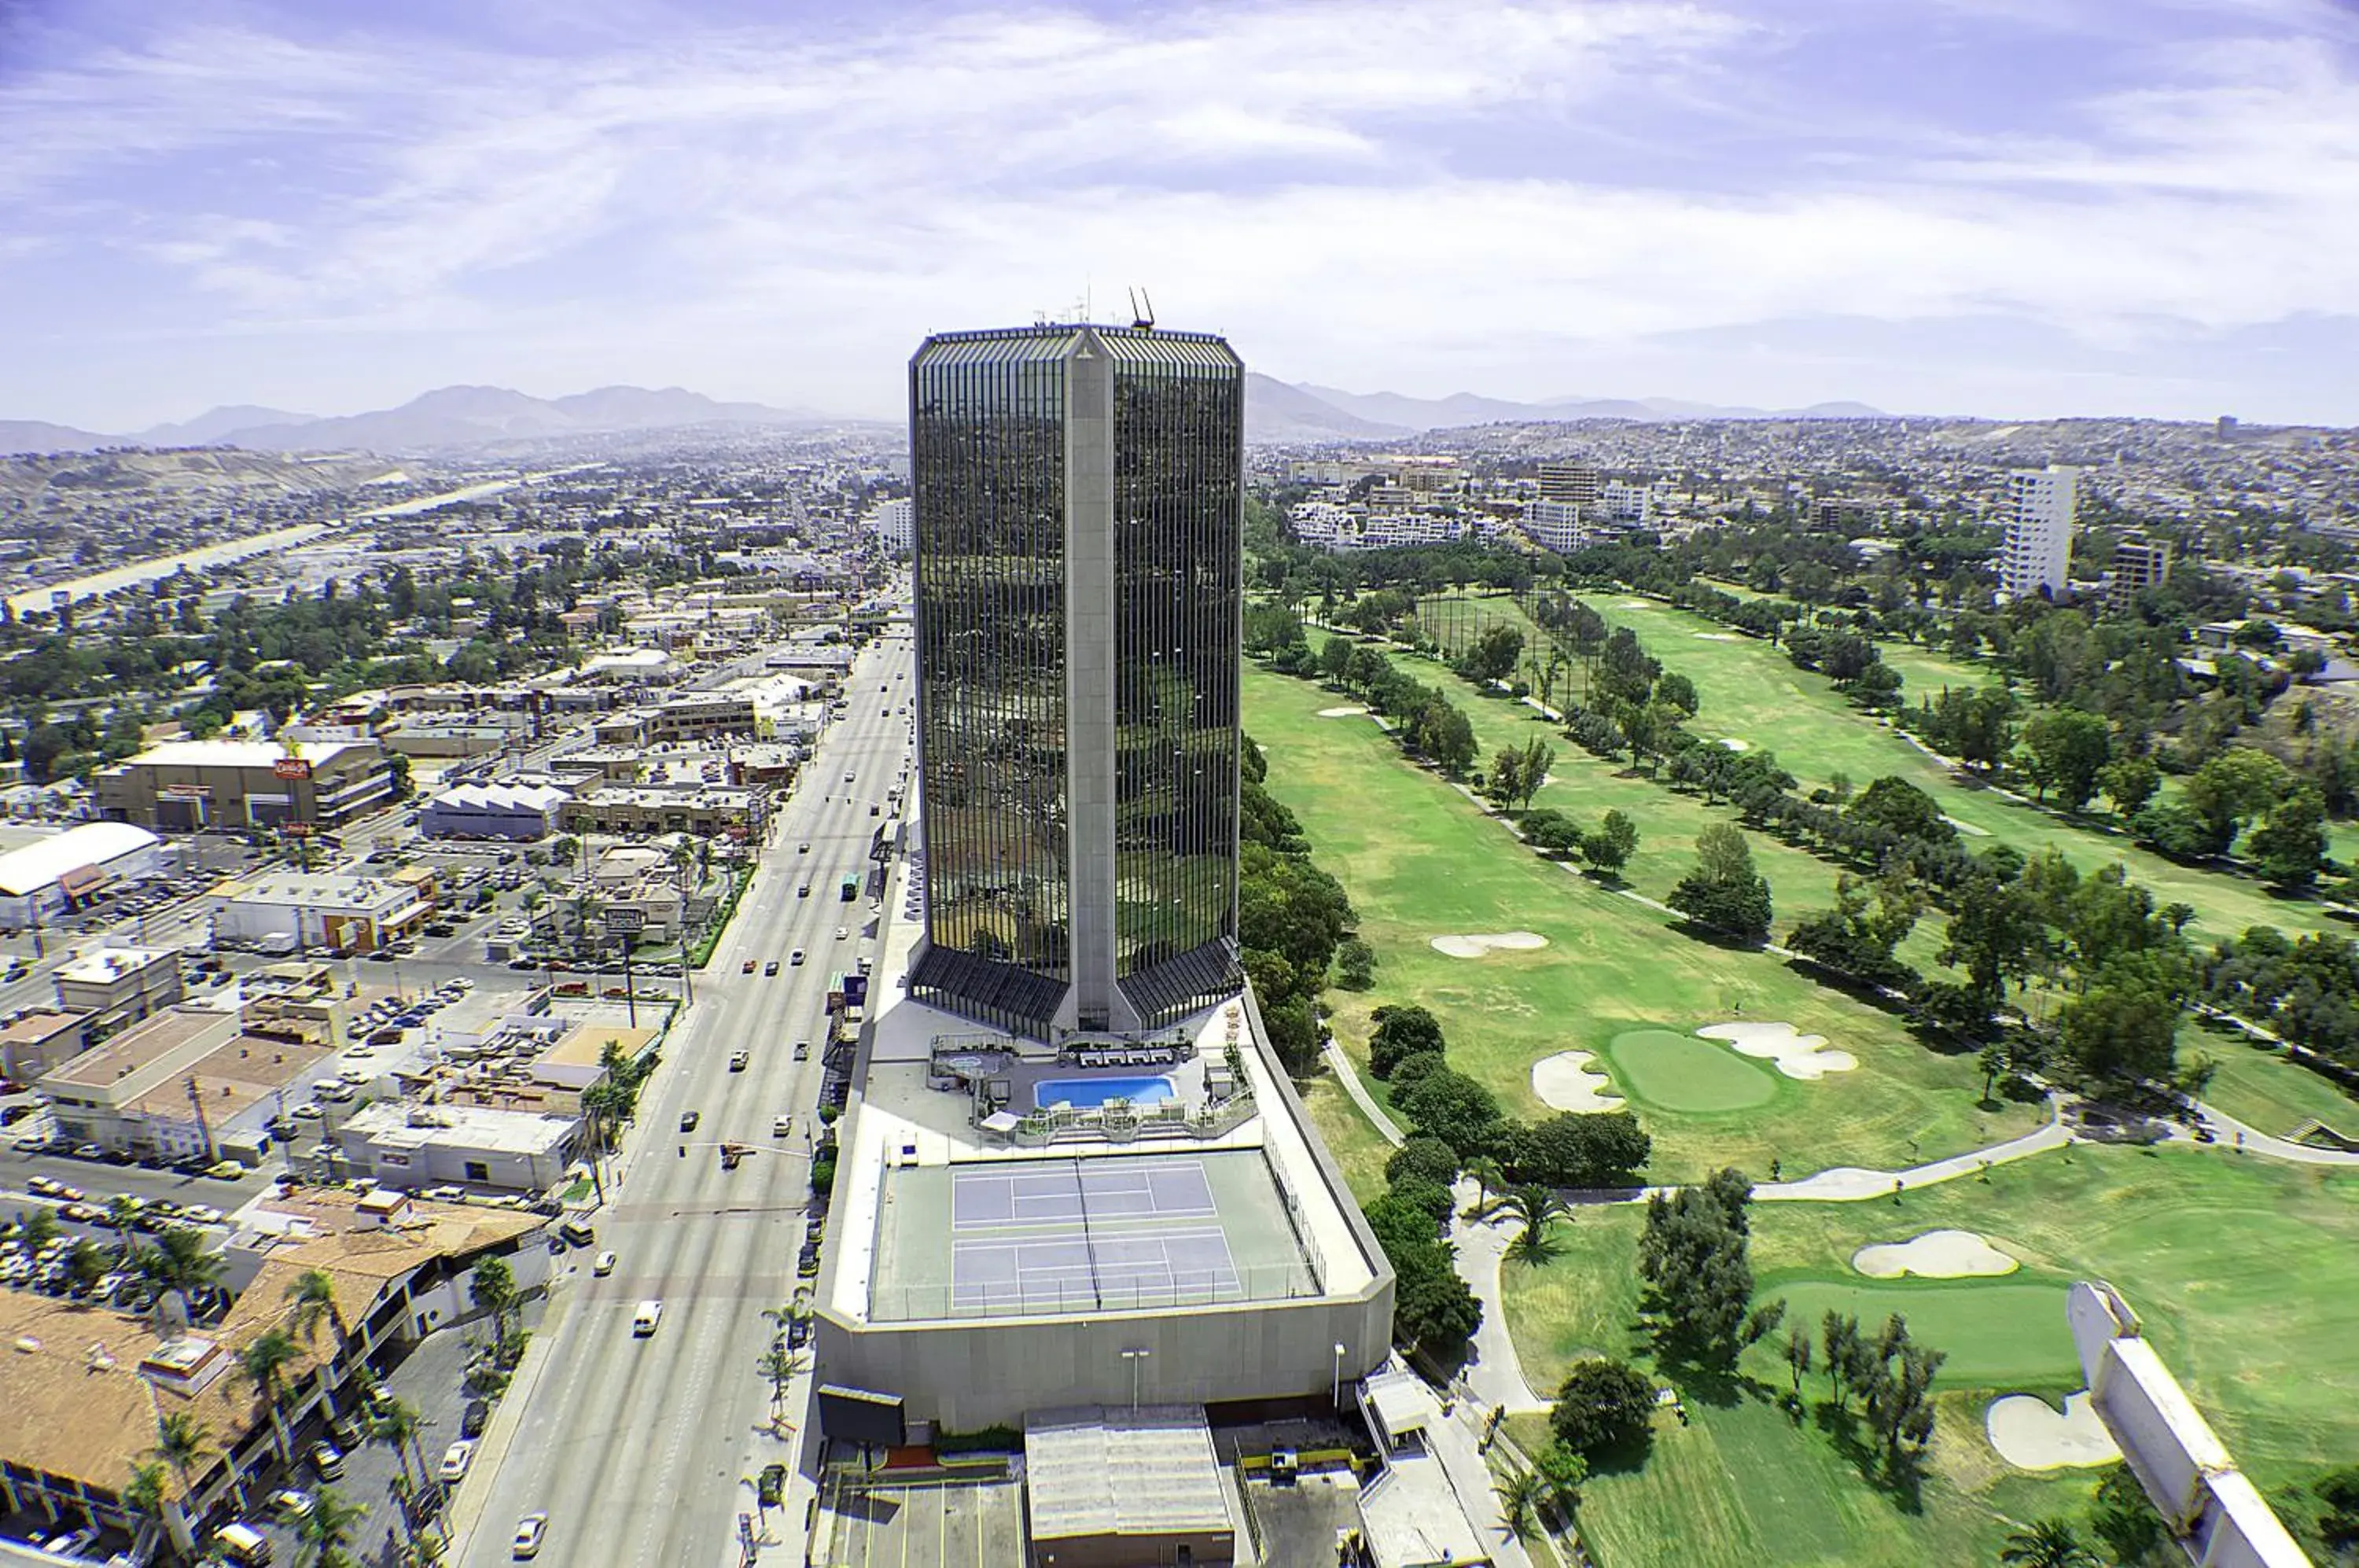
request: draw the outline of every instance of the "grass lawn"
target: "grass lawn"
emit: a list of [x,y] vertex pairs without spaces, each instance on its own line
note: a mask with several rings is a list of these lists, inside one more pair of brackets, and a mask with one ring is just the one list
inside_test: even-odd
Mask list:
[[1323,1076],[1297,1084],[1298,1092],[1326,1148],[1337,1161],[1353,1195],[1363,1207],[1387,1189],[1383,1168],[1392,1150],[1338,1083]]
[[[1770,1085],[1769,1100],[1745,1111],[1694,1115],[1651,1108],[1645,1119],[1655,1139],[1654,1179],[1688,1180],[1731,1162],[1765,1175],[1775,1158],[1791,1177],[1840,1163],[1888,1169],[1984,1146],[2028,1130],[2038,1117],[2024,1106],[1983,1112],[1973,1058],[1940,1056],[1911,1040],[1896,1019],[1810,980],[1771,954],[1717,947],[1677,933],[1664,916],[1533,855],[1457,790],[1406,760],[1367,718],[1317,718],[1341,700],[1310,683],[1250,669],[1244,676],[1247,726],[1268,753],[1270,791],[1298,814],[1321,864],[1344,884],[1379,962],[1372,992],[1330,993],[1338,1037],[1364,1062],[1370,1008],[1387,1001],[1420,1001],[1442,1021],[1454,1063],[1492,1088],[1514,1115],[1546,1114],[1529,1088],[1531,1063],[1563,1049],[1606,1051],[1617,1034],[1658,1028],[1684,1036],[1702,1024],[1734,1018],[1788,1021],[1859,1057],[1861,1070],[1807,1084],[1740,1062]],[[1546,949],[1459,960],[1432,950],[1436,935],[1530,930],[1549,939]]]
[[[2082,1383],[2061,1319],[2062,1290],[2074,1279],[2108,1278],[2141,1313],[2148,1336],[2263,1491],[2303,1480],[2359,1448],[2359,1364],[2344,1349],[2359,1328],[2359,1172],[2298,1170],[2220,1150],[2079,1149],[1995,1169],[1989,1178],[1910,1192],[1901,1204],[1765,1203],[1754,1208],[1754,1258],[1763,1298],[1784,1296],[1793,1321],[1810,1322],[1830,1303],[1876,1320],[1897,1309],[1924,1342],[1946,1350],[1940,1428],[1916,1513],[1871,1488],[1814,1421],[1799,1429],[1758,1389],[1715,1403],[1710,1390],[1689,1389],[1690,1426],[1658,1416],[1652,1454],[1642,1470],[1597,1475],[1585,1491],[1584,1528],[1613,1568],[1649,1565],[1988,1563],[2010,1522],[2082,1508],[2094,1473],[2018,1474],[1999,1461],[1980,1434],[1988,1399],[2018,1389],[2055,1399]],[[1548,1266],[1506,1268],[1508,1321],[1533,1383],[1547,1388],[1582,1354],[1635,1352],[1636,1207],[1583,1208]],[[1980,1231],[2026,1260],[2017,1273],[1991,1279],[1865,1281],[1849,1264],[1857,1247],[1948,1226]],[[1787,1387],[1787,1369],[1763,1346],[1746,1368],[1768,1392]],[[1803,1387],[1814,1402],[1826,1393],[1815,1375]],[[1519,1438],[1538,1442],[1538,1422],[1525,1422]]]
[[[2240,934],[2252,925],[2274,925],[2296,932],[2332,928],[2320,906],[2303,900],[2275,898],[2248,879],[2182,866],[2137,848],[2125,838],[2057,820],[1957,777],[1894,728],[1852,708],[1822,676],[1795,669],[1779,649],[1756,639],[1719,640],[1728,629],[1686,611],[1611,592],[1586,596],[1609,624],[1631,626],[1651,655],[1695,682],[1701,708],[1690,732],[1707,738],[1733,737],[1771,749],[1808,791],[1842,771],[1858,787],[1885,775],[1897,775],[1930,792],[1969,840],[2001,839],[2027,854],[2055,846],[2085,873],[2119,860],[2160,904],[2181,900],[2198,910],[2193,933],[2207,938]],[[1886,652],[1903,672],[1908,699],[1940,690],[1912,679],[1939,656]],[[1512,599],[1478,600],[1486,611],[1527,626]],[[1952,683],[1984,684],[1987,678],[1968,667],[1953,667]]]
[[2305,1120],[2318,1119],[2346,1137],[2359,1137],[2359,1104],[2327,1079],[2289,1060],[2277,1049],[2236,1034],[2219,1034],[2190,1022],[2180,1031],[2180,1061],[2187,1061],[2199,1051],[2213,1060],[2217,1070],[2203,1097],[2217,1108],[2263,1132],[2284,1138]]

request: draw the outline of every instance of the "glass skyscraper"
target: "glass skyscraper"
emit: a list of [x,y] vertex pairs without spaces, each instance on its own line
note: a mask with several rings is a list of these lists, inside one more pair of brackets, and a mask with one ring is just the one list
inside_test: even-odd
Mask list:
[[1027,1036],[1158,1028],[1232,994],[1241,985],[1236,953],[1243,417],[1243,364],[1222,338],[1150,329],[1049,325],[929,337],[910,363],[920,780],[928,931],[909,980],[915,998]]

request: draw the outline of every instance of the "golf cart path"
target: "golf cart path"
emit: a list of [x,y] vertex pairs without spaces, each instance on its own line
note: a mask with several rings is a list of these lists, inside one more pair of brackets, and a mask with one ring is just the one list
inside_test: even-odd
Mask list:
[[1388,1144],[1397,1149],[1404,1144],[1406,1136],[1372,1096],[1358,1074],[1353,1064],[1336,1041],[1330,1036],[1322,1045],[1322,1055],[1331,1072],[1373,1127]]

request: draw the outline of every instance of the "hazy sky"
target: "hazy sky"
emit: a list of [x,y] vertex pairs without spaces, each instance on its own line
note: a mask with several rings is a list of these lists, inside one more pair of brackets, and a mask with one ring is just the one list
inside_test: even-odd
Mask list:
[[1226,331],[1254,367],[1288,379],[1421,394],[1666,396],[1782,406],[1847,397],[1908,412],[2142,414],[2359,422],[2359,12],[2321,0],[1775,0],[1516,5],[1486,0],[992,6],[842,0],[690,5],[636,0],[0,0],[0,414],[123,431],[231,401],[332,414],[392,404],[447,382],[490,382],[547,396],[623,381],[853,413],[896,413],[906,356],[925,332],[1094,311],[1126,318],[1125,286],[1146,285],[1165,324]]

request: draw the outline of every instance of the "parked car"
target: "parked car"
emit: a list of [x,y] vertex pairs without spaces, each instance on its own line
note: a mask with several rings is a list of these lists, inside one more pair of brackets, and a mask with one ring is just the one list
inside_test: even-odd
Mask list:
[[487,1424],[491,1408],[487,1399],[475,1398],[468,1400],[463,1408],[461,1424],[462,1438],[472,1439],[479,1438]]
[[473,1440],[462,1439],[451,1443],[446,1450],[438,1470],[438,1476],[444,1484],[454,1484],[463,1479],[469,1469],[476,1445]]
[[313,1443],[308,1451],[308,1456],[314,1470],[322,1479],[333,1481],[342,1477],[344,1468],[344,1456],[342,1451],[332,1443],[321,1441]]

